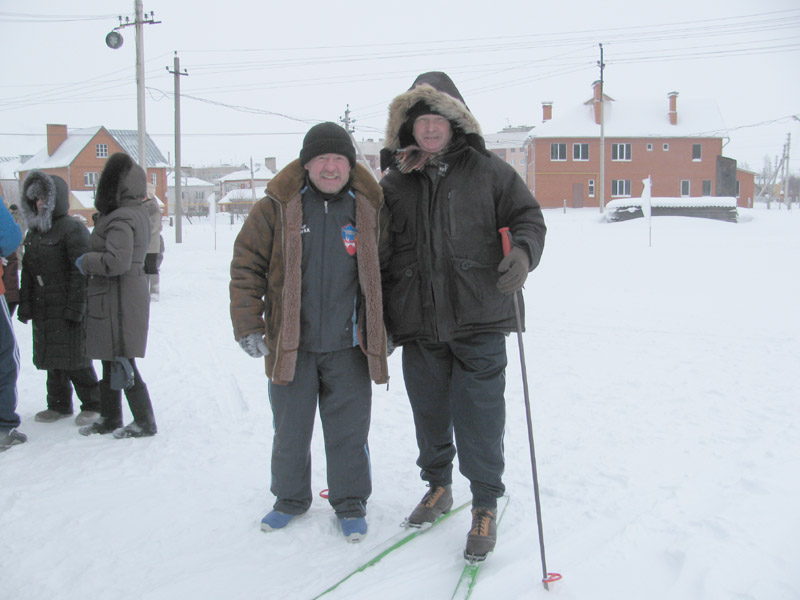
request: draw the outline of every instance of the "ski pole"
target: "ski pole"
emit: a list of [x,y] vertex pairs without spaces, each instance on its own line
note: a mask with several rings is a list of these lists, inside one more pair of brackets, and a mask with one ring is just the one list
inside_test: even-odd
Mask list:
[[[542,582],[545,589],[549,590],[548,584],[562,578],[558,573],[548,573],[546,565],[545,550],[543,533],[542,518],[537,469],[535,455],[532,421],[527,378],[527,373],[522,336],[522,321],[517,294],[522,290],[518,290],[513,296],[517,328],[518,343],[521,365],[524,399],[527,420],[528,438],[529,443],[537,521],[543,578]],[[501,236],[503,253],[505,257],[511,251],[511,234],[508,226],[498,229]]]

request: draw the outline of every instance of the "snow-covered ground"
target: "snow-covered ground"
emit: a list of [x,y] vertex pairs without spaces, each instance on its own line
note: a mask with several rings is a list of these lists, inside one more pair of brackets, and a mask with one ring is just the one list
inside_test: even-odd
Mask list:
[[[743,210],[740,224],[676,217],[654,218],[651,247],[644,219],[605,224],[596,209],[545,212],[549,229],[544,259],[525,288],[528,330],[524,338],[531,392],[548,569],[564,576],[547,592],[543,587],[516,335],[508,338],[506,483],[510,499],[496,550],[482,570],[473,599],[795,600],[800,597],[800,518],[796,503],[800,497],[800,324],[797,302],[800,297],[800,212],[774,209]],[[221,217],[215,234],[208,220],[183,225],[183,244],[174,244],[174,229],[167,229],[161,301],[152,306],[149,352],[139,364],[154,401],[160,434],[151,439],[82,438],[71,420],[41,425],[32,416],[45,407],[45,374],[31,366],[31,328],[15,322],[22,355],[19,411],[30,442],[0,454],[0,597],[30,600],[113,598],[117,600],[232,599],[310,599],[367,558],[381,541],[389,537],[425,491],[418,474],[412,419],[404,391],[399,351],[390,357],[391,387],[375,387],[371,438],[374,490],[368,508],[369,534],[362,544],[346,544],[325,501],[317,497],[309,513],[284,531],[264,535],[258,521],[272,505],[268,478],[271,426],[262,361],[248,358],[233,340],[228,313],[228,265],[237,228]],[[465,510],[338,588],[328,597],[391,600],[451,598],[470,519]],[[326,487],[321,433],[313,444],[315,492]],[[467,482],[458,474],[453,487],[457,499],[468,500]]]

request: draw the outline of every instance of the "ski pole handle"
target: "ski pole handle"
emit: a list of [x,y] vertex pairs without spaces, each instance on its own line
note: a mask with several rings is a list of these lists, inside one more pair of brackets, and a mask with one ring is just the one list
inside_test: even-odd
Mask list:
[[511,249],[511,245],[512,237],[510,231],[508,227],[503,227],[498,230],[501,236],[502,247],[504,256],[508,255]]

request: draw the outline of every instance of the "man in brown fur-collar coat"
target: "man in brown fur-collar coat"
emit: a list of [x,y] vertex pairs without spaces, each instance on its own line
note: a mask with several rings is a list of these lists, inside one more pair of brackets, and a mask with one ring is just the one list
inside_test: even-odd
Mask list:
[[268,183],[266,196],[256,203],[236,239],[231,267],[230,307],[235,339],[252,358],[264,357],[274,426],[271,468],[274,508],[262,520],[261,530],[271,531],[285,527],[293,518],[306,512],[312,502],[310,448],[317,403],[325,436],[329,497],[346,539],[357,542],[367,533],[366,503],[372,489],[367,441],[371,408],[371,380],[380,383],[388,382],[387,347],[381,292],[381,265],[388,260],[388,223],[381,190],[370,171],[355,162],[355,149],[347,131],[330,121],[313,126],[305,136],[299,159],[289,164]]

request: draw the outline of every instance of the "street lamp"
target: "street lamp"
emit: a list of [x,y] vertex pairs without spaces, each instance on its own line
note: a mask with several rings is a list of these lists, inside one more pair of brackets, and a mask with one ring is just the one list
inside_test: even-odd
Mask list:
[[106,37],[106,43],[109,48],[116,49],[121,47],[124,40],[118,30],[131,26],[135,26],[136,55],[137,107],[138,139],[138,163],[147,173],[146,144],[145,107],[144,94],[144,61],[143,38],[143,25],[161,23],[154,20],[154,14],[152,10],[148,17],[143,14],[142,0],[134,0],[135,14],[134,22],[130,22],[130,18],[126,16],[124,24],[122,16],[119,16],[120,25],[112,30]]

